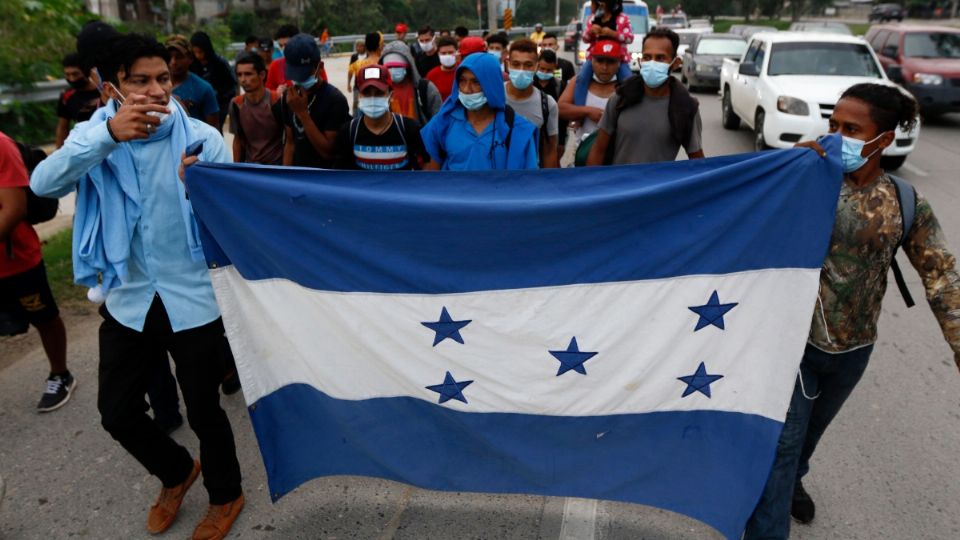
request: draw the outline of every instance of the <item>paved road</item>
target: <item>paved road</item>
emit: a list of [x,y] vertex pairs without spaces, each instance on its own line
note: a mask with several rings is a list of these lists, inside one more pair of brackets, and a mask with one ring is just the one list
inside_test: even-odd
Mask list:
[[[924,305],[908,311],[894,289],[886,300],[876,352],[860,386],[823,440],[806,485],[818,504],[818,518],[811,526],[795,526],[793,539],[960,538],[960,466],[956,458],[960,443],[960,378],[932,315]],[[159,487],[99,426],[96,410],[96,318],[90,309],[76,308],[70,311],[70,362],[81,383],[73,402],[54,414],[39,416],[32,411],[45,375],[45,361],[35,335],[0,342],[0,472],[8,481],[7,496],[0,510],[0,539],[81,538],[143,538],[145,514]],[[628,504],[535,497],[431,492],[376,479],[332,478],[312,481],[273,505],[269,502],[263,468],[241,396],[228,396],[223,401],[233,422],[245,478],[247,507],[235,526],[235,538],[416,539],[424,538],[609,539],[683,539],[720,538],[714,531],[699,523],[665,511]],[[901,172],[931,199],[955,250],[960,251],[960,178],[960,115],[953,115],[924,127],[918,149]],[[753,141],[748,131],[727,132],[720,127],[719,102],[711,95],[701,94],[705,149],[709,156],[748,151]],[[187,538],[206,507],[202,489],[192,490],[179,520],[165,538]],[[174,436],[195,451],[197,443],[190,430],[182,429]],[[906,271],[916,298],[924,297],[917,277]],[[327,69],[336,74],[340,61],[331,60]]]

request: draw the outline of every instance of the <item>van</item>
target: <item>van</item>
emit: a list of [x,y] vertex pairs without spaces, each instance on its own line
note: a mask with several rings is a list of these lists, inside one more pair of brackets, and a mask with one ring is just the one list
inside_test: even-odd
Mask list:
[[[639,72],[639,64],[642,53],[642,39],[650,29],[649,10],[647,4],[639,0],[623,0],[623,12],[629,17],[634,37],[634,41],[628,47],[631,57],[630,67],[632,71]],[[592,1],[587,1],[582,5],[580,21],[578,24],[581,28],[581,35],[589,30],[593,16],[591,9]],[[577,45],[577,53],[574,59],[578,67],[586,61],[588,44],[581,40]]]

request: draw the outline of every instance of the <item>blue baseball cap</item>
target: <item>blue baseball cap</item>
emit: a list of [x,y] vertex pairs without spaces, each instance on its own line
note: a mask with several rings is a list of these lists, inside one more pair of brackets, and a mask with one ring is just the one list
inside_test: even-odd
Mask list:
[[284,48],[285,68],[286,79],[297,82],[303,82],[315,74],[317,66],[321,58],[320,50],[314,37],[304,32],[291,37]]

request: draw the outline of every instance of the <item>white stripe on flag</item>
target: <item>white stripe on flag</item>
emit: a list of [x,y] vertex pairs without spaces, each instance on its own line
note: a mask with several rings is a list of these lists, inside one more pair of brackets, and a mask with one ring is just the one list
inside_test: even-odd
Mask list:
[[[723,275],[442,295],[345,293],[310,290],[287,280],[247,281],[231,266],[210,271],[239,369],[248,405],[287,384],[306,383],[335,398],[350,400],[404,396],[436,402],[438,394],[424,387],[443,383],[447,371],[458,381],[475,381],[463,391],[468,403],[450,399],[443,406],[467,412],[511,412],[544,415],[580,416],[708,409],[756,414],[782,422],[791,393],[771,390],[791,387],[808,333],[820,269],[778,269]],[[711,325],[694,332],[699,316],[687,307],[704,305],[716,290],[721,303],[739,303],[723,317],[724,330]],[[584,364],[586,376],[571,370],[557,376],[560,363],[549,351],[566,351],[574,336],[581,351],[598,352]],[[434,346],[435,332],[420,323],[438,321],[443,307],[453,320],[472,320],[460,331],[464,344],[447,339]],[[702,361],[708,373],[724,376],[710,386],[711,398],[697,392],[681,397],[687,385],[676,378],[694,374]]]

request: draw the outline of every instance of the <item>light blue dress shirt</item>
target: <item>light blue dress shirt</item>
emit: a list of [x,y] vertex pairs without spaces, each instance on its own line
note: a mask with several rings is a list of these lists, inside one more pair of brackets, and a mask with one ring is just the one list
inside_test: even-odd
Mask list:
[[[220,315],[205,262],[192,260],[188,246],[177,186],[181,149],[171,149],[170,136],[161,139],[125,142],[133,155],[140,192],[141,218],[136,224],[131,243],[128,282],[109,291],[106,302],[107,311],[121,324],[137,331],[142,331],[147,313],[156,295],[162,300],[174,332],[195,328],[216,320]],[[77,124],[63,146],[42,162],[32,174],[31,187],[37,194],[52,197],[61,197],[73,191],[81,177],[105,159],[119,145],[110,136],[104,123],[92,125],[85,122]],[[205,141],[200,160],[223,163],[233,161],[220,133],[205,123],[195,119],[190,119],[192,130]],[[104,220],[111,219],[110,215],[103,215]]]

